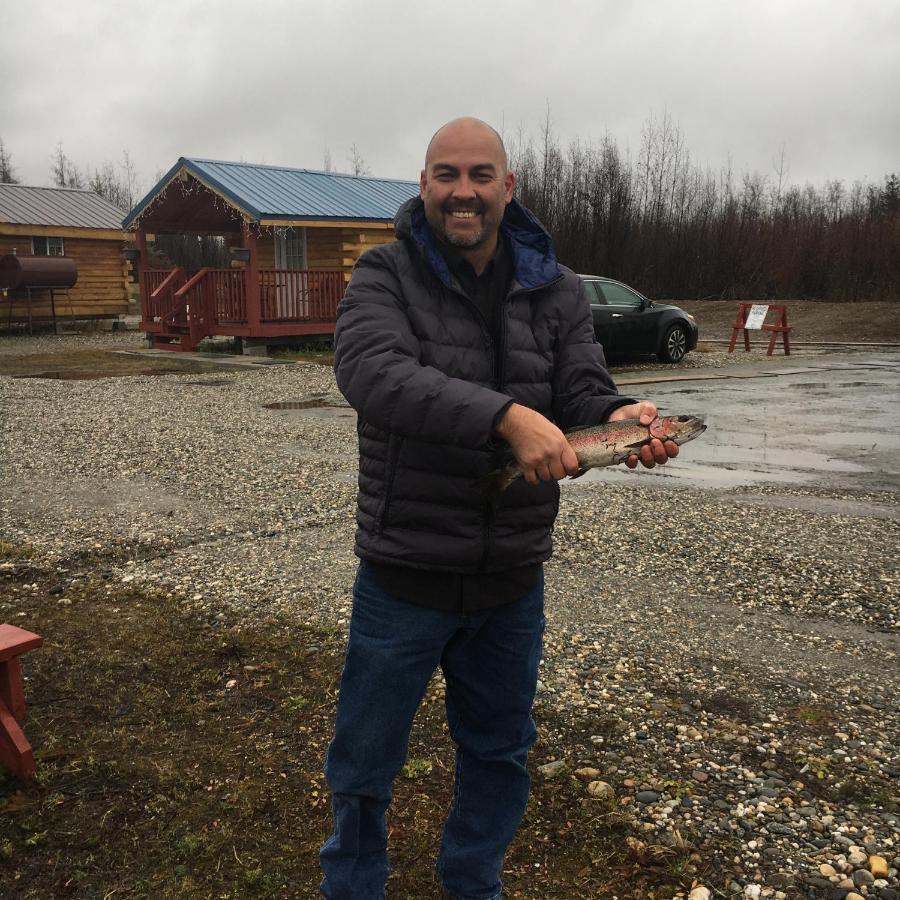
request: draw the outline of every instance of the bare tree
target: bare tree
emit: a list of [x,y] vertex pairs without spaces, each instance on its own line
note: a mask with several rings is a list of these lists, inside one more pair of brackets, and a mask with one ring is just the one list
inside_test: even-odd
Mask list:
[[596,147],[574,140],[564,152],[552,132],[548,108],[536,142],[520,133],[509,141],[510,167],[516,172],[518,197],[551,230],[560,260],[578,271],[599,273],[629,282],[650,296],[678,299],[710,297],[733,298],[811,297],[844,300],[888,298],[900,294],[900,259],[896,252],[900,230],[900,178],[888,175],[881,186],[856,184],[848,190],[838,179],[817,187],[787,185],[786,151],[783,147],[772,179],[757,172],[735,174],[731,159],[717,171],[695,164],[677,125],[667,116],[649,118],[636,159],[622,153],[609,135]]
[[363,176],[371,174],[370,170],[355,143],[353,143],[348,154],[348,159],[351,166],[351,174],[358,176]]
[[329,149],[326,144],[324,149],[323,166],[324,171],[328,173],[333,172],[333,166],[331,153]]
[[4,145],[2,138],[0,138],[0,183],[15,184],[21,183],[15,175],[10,156]]
[[105,162],[99,169],[95,169],[88,182],[88,187],[97,193],[109,202],[126,212],[133,208],[137,199],[137,176],[135,168],[128,151],[124,150],[122,156],[122,161],[118,167],[109,162]]
[[57,143],[56,154],[52,157],[53,163],[51,170],[56,187],[83,188],[85,180],[80,170],[66,155],[61,141]]

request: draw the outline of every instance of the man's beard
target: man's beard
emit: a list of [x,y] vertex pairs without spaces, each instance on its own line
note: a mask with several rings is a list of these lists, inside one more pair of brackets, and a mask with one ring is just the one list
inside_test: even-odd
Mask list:
[[446,243],[459,248],[474,248],[480,245],[485,239],[485,232],[482,230],[473,234],[467,235],[454,234],[443,231],[441,236]]
[[[477,247],[485,240],[487,230],[483,228],[473,234],[464,235],[450,232],[441,227],[441,238],[447,243],[455,247],[469,249]],[[484,217],[485,207],[483,203],[479,202],[473,205],[449,202],[442,207],[442,213],[450,217],[454,211],[469,211]]]

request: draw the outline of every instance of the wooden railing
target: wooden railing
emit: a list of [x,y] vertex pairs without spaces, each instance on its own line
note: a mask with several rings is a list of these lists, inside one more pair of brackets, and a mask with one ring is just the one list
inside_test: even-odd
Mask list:
[[205,276],[213,270],[203,267],[180,288],[175,292],[174,297],[177,305],[173,312],[179,313],[183,310],[187,324],[189,325],[191,342],[194,346],[205,337],[215,332],[211,330],[214,320],[213,310],[214,308],[212,292],[210,289],[211,281]]
[[141,298],[143,319],[151,321],[161,320],[170,315],[175,305],[174,294],[185,281],[185,271],[179,267],[173,270],[145,270],[141,276]]
[[[247,270],[242,268],[204,268],[188,279],[181,267],[170,271],[148,270],[142,274],[142,309],[144,319],[172,326],[190,327],[191,338],[195,343],[206,336],[217,333],[216,326],[244,326],[248,324]],[[264,325],[283,325],[313,323],[333,323],[336,319],[336,310],[346,288],[342,270],[318,270],[259,269],[260,323]]]
[[343,295],[345,286],[343,272],[339,270],[327,271],[276,269],[259,269],[260,287],[261,321],[273,323],[302,322],[333,322],[336,318],[337,306]]

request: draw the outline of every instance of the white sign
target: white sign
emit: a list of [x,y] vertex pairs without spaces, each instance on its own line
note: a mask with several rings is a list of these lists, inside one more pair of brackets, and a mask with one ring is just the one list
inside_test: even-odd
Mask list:
[[760,330],[763,324],[769,308],[769,305],[761,305],[753,304],[747,316],[744,328],[752,330]]

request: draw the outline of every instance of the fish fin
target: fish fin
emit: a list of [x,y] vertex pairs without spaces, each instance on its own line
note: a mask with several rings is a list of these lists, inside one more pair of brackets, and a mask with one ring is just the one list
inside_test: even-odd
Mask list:
[[587,468],[580,468],[576,474],[569,476],[569,480],[574,480],[580,478],[585,475],[588,470]]

